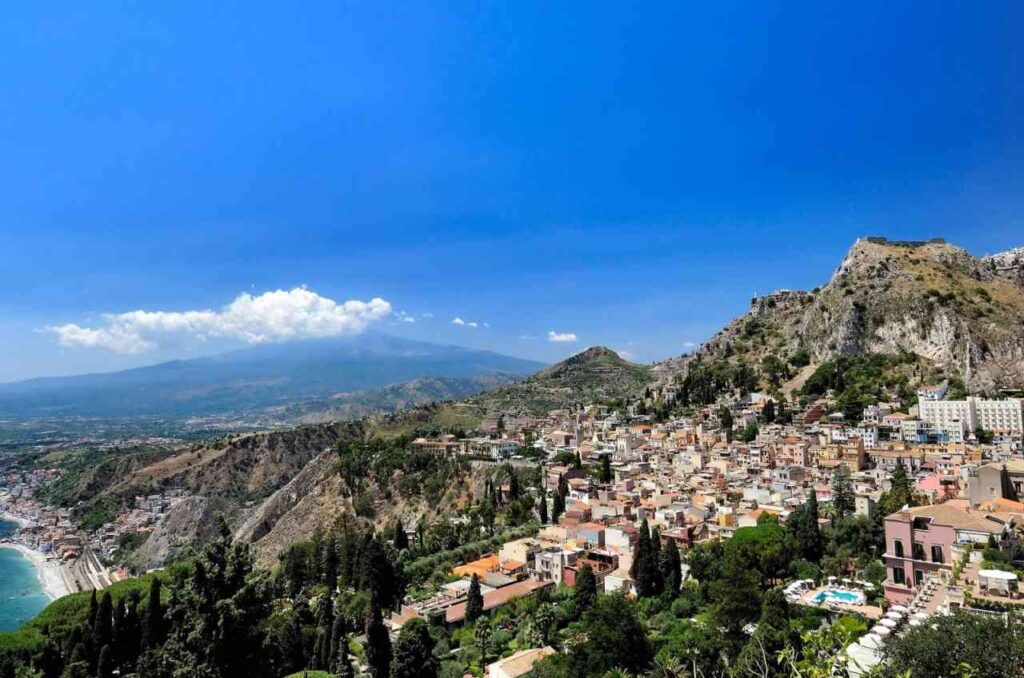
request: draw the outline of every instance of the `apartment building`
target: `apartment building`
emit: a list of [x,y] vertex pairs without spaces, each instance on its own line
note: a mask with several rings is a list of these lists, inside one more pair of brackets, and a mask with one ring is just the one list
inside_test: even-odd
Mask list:
[[887,569],[885,596],[892,603],[902,603],[912,600],[925,578],[951,566],[955,559],[953,550],[956,545],[985,544],[991,535],[999,539],[1012,524],[1013,518],[1007,514],[971,512],[945,504],[909,508],[885,517],[886,551],[884,555]]
[[1013,398],[1001,400],[987,400],[972,396],[962,400],[953,401],[939,400],[923,400],[919,402],[919,413],[921,420],[941,429],[948,428],[952,429],[960,425],[969,432],[979,428],[989,431],[1020,433],[1024,432],[1024,412],[1021,400]]

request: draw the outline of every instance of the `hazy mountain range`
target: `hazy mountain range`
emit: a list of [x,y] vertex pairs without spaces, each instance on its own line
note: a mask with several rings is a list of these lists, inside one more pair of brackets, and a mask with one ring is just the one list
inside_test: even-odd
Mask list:
[[[207,416],[284,407],[302,401],[337,398],[351,404],[355,392],[368,392],[367,397],[381,405],[380,389],[427,378],[432,399],[463,396],[542,369],[545,364],[484,351],[404,339],[372,332],[352,337],[257,346],[213,356],[174,361],[117,372],[30,380],[0,385],[0,418],[62,417]],[[408,390],[391,389],[408,403],[417,400]],[[503,375],[496,381],[479,379],[486,375]]]

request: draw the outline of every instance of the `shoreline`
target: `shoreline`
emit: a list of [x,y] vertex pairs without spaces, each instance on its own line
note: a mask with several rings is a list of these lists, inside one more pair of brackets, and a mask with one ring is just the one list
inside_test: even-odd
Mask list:
[[0,520],[2,520],[16,524],[21,529],[32,527],[36,527],[36,523],[23,517],[5,511],[0,513]]
[[32,564],[35,570],[43,592],[51,601],[69,595],[70,591],[63,575],[63,567],[60,563],[50,560],[43,554],[22,544],[8,541],[0,544],[0,548],[6,548],[16,550]]

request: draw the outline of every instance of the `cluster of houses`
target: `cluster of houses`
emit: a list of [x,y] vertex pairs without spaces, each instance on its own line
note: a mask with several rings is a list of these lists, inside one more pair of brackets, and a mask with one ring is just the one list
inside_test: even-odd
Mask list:
[[175,506],[190,496],[181,489],[171,489],[162,493],[135,497],[133,505],[123,508],[113,521],[105,524],[90,535],[91,544],[96,551],[109,559],[118,548],[124,535],[149,534],[168,512]]
[[[545,460],[544,477],[549,499],[562,481],[568,489],[563,516],[534,536],[505,543],[496,551],[451,572],[459,578],[427,601],[411,601],[391,620],[396,627],[413,616],[443,615],[444,622],[459,623],[465,615],[465,593],[473,573],[481,581],[485,610],[545,586],[563,583],[571,586],[581,565],[589,563],[604,590],[631,589],[630,567],[641,521],[658,528],[663,544],[672,539],[683,552],[701,541],[730,538],[738,528],[755,525],[766,511],[784,520],[814,491],[822,504],[832,500],[832,478],[839,466],[850,470],[857,514],[870,515],[889,486],[890,474],[902,464],[925,505],[907,508],[885,518],[886,549],[877,555],[887,566],[886,596],[893,605],[910,600],[939,571],[949,572],[959,556],[994,538],[998,543],[1024,522],[1024,473],[1022,400],[945,400],[947,384],[921,388],[916,406],[902,410],[900,402],[880,402],[866,408],[859,422],[845,422],[828,399],[786,408],[794,415],[784,424],[764,421],[768,396],[756,393],[730,405],[731,431],[722,426],[719,407],[709,407],[693,416],[659,422],[633,411],[626,415],[595,404],[579,411],[555,410],[546,417],[505,419],[501,431],[492,430],[489,437],[462,440],[453,436],[416,440],[415,446],[441,454],[467,454],[513,460],[528,451]],[[592,469],[603,465],[607,456],[614,478],[600,483]],[[759,424],[755,438],[743,442],[733,439],[751,423]],[[579,456],[583,467],[566,462]]]
[[27,471],[12,471],[0,476],[0,514],[19,523],[18,539],[20,543],[45,555],[57,557],[66,563],[73,563],[79,560],[87,550],[105,560],[109,559],[125,535],[149,533],[169,510],[188,496],[181,490],[169,490],[161,494],[135,497],[133,505],[123,507],[114,520],[91,532],[84,531],[73,522],[70,510],[53,506],[38,498],[38,490],[59,478],[59,472],[51,468]]

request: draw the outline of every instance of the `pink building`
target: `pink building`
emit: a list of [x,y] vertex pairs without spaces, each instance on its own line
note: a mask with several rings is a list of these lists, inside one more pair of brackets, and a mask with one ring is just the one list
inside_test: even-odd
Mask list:
[[885,517],[886,552],[884,556],[887,569],[885,592],[887,600],[893,603],[902,603],[912,600],[925,578],[944,569],[951,569],[954,558],[953,549],[954,545],[985,544],[991,534],[999,539],[1012,523],[1012,515],[997,513],[984,513],[958,508],[945,504],[909,508]]

